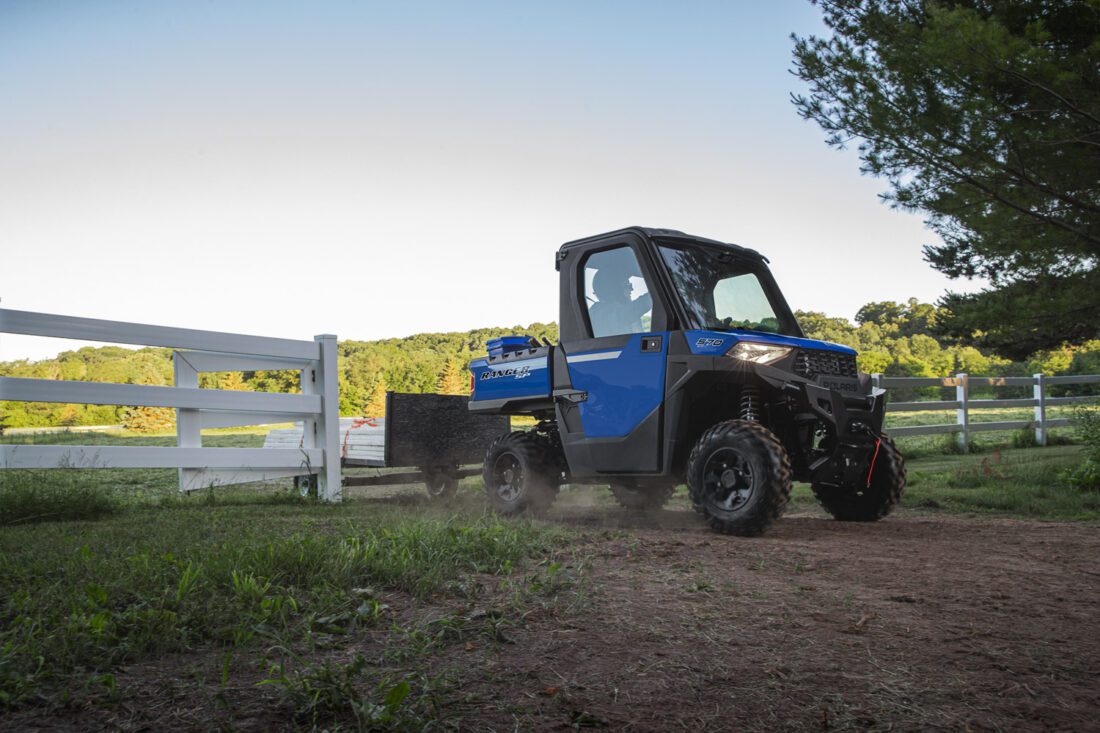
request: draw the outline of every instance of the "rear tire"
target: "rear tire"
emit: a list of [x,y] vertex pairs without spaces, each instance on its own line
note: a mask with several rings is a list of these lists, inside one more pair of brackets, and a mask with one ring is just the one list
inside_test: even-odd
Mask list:
[[888,515],[900,501],[906,484],[906,471],[903,458],[891,438],[882,434],[878,454],[871,472],[870,486],[840,487],[813,483],[811,487],[820,504],[837,520],[865,522],[876,521]]
[[647,511],[654,511],[663,508],[670,500],[675,490],[675,485],[642,485],[614,483],[609,486],[612,493],[620,505],[626,508]]
[[545,441],[532,432],[516,431],[498,438],[488,449],[483,468],[483,479],[488,500],[494,510],[504,515],[515,515],[528,511],[539,512],[550,506],[556,498],[558,485],[556,469],[551,466]]
[[732,420],[716,424],[704,433],[693,449],[687,464],[687,479],[693,505],[702,514],[711,528],[725,534],[748,536],[759,535],[782,514],[789,500],[792,470],[786,451],[773,433],[758,423],[741,420]]

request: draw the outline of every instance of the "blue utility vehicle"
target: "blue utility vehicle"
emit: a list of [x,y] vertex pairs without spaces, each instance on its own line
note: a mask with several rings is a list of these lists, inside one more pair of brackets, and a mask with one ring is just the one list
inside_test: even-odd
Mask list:
[[496,510],[509,514],[548,507],[563,483],[608,484],[622,505],[646,510],[664,506],[678,484],[686,483],[694,506],[717,532],[752,536],[765,530],[785,509],[793,480],[810,483],[819,501],[837,520],[870,521],[885,517],[898,502],[905,485],[904,462],[893,442],[882,432],[885,393],[858,371],[853,348],[806,338],[769,271],[766,257],[750,249],[669,230],[634,227],[563,244],[556,255],[560,278],[560,344],[550,344],[519,335],[490,341],[487,356],[472,362],[473,384],[469,411],[485,414],[534,416],[535,428],[501,435],[488,449],[482,471],[488,498]]

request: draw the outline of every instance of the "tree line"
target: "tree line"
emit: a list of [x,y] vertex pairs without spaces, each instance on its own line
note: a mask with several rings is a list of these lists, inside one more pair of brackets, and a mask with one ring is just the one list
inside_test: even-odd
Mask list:
[[[851,346],[859,351],[859,364],[862,371],[896,376],[941,376],[961,371],[976,375],[1007,375],[1100,373],[1100,340],[1036,351],[1025,360],[1015,360],[937,334],[944,310],[912,299],[904,303],[888,302],[869,303],[859,310],[854,321],[805,310],[795,313],[807,336]],[[525,327],[485,328],[462,332],[417,334],[409,337],[370,341],[349,340],[338,343],[341,415],[382,416],[387,392],[468,394],[470,376],[467,366],[472,359],[485,355],[488,340],[509,334],[524,334],[557,342],[559,329],[555,323],[534,323]],[[171,350],[157,348],[131,349],[111,346],[81,348],[41,361],[24,360],[0,363],[0,376],[151,385],[172,385]],[[173,426],[172,409],[37,403],[0,402],[0,419],[8,427],[104,425],[122,424],[138,431],[168,430]],[[199,387],[234,390],[298,392],[298,374],[292,371],[202,373]]]

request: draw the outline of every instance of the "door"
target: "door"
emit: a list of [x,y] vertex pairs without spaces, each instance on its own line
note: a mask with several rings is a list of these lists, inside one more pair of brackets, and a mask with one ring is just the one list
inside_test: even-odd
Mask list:
[[654,328],[665,323],[659,303],[657,322],[649,277],[635,246],[629,243],[590,249],[579,256],[570,275],[583,319],[584,337],[561,343],[571,390],[564,401],[558,401],[568,416],[558,422],[572,473],[579,476],[607,473],[649,473],[659,471],[661,426],[668,333]]

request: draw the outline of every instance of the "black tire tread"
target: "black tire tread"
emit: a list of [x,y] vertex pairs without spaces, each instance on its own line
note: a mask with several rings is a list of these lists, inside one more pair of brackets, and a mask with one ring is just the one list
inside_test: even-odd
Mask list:
[[873,472],[871,488],[863,491],[839,490],[835,487],[818,484],[811,485],[814,495],[826,511],[839,521],[866,522],[877,521],[889,515],[900,502],[906,485],[907,476],[904,460],[893,439],[882,434],[879,452]]
[[[497,438],[488,448],[483,469],[483,480],[487,497],[492,508],[499,513],[507,515],[516,515],[527,511],[542,512],[553,503],[557,496],[558,482],[550,459],[548,442],[532,431],[513,431]],[[506,450],[516,454],[524,468],[525,488],[515,502],[504,502],[491,487],[492,483],[491,468],[499,454]]]
[[[782,515],[789,501],[791,490],[792,470],[789,458],[782,444],[775,434],[759,423],[742,420],[731,420],[716,424],[704,432],[693,448],[687,464],[688,487],[694,508],[702,514],[711,528],[721,533],[743,536],[756,536],[763,532]],[[702,468],[697,463],[715,449],[729,444],[738,434],[744,434],[764,453],[769,471],[763,485],[765,489],[764,495],[752,503],[745,515],[734,521],[725,520],[708,512],[701,496],[701,487],[696,485],[696,473]]]

